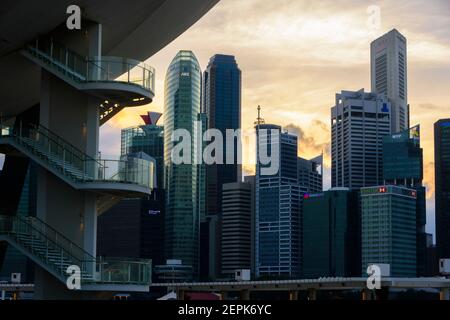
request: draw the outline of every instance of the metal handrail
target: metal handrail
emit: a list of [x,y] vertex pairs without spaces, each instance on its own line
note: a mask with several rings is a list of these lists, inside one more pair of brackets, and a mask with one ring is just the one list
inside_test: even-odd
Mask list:
[[[28,44],[25,48],[29,53],[39,58],[48,60],[48,63],[62,69],[63,72],[67,73],[78,81],[83,82],[100,82],[104,81],[109,82],[124,82],[132,85],[136,85],[154,93],[155,75],[155,69],[142,62],[127,58],[108,56],[103,56],[96,58],[83,56],[52,40],[53,39],[41,40],[37,39],[35,42]],[[139,80],[133,80],[133,75],[138,75]],[[125,80],[118,79],[125,74]],[[138,70],[132,71],[134,68],[138,68]],[[102,75],[107,77],[98,77]]]
[[[64,171],[73,168],[79,171],[83,175],[75,178],[78,181],[109,181],[127,183],[133,183],[151,188],[153,185],[151,170],[154,170],[151,162],[144,159],[131,158],[124,160],[120,160],[96,159],[84,153],[76,147],[42,125],[31,124],[20,121],[14,125],[6,126],[0,122],[0,136],[6,136],[16,138],[20,144],[31,145],[24,139],[27,138],[36,142],[38,150],[42,151],[48,156],[56,155],[62,162],[59,166]],[[114,172],[108,176],[107,169],[117,166]]]

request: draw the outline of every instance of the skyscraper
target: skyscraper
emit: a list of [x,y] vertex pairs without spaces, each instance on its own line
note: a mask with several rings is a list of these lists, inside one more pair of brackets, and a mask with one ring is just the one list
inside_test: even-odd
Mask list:
[[362,233],[362,266],[361,271],[362,275],[367,275],[366,271],[369,264],[390,264],[391,276],[398,277],[416,277],[417,273],[416,208],[417,198],[417,194],[416,190],[403,187],[389,185],[381,186],[361,188]]
[[417,248],[417,276],[424,276],[426,272],[427,236],[425,229],[426,221],[426,192],[425,188],[422,184],[423,176],[423,151],[420,145],[420,126],[418,125],[409,129],[383,137],[383,176],[384,184],[390,184],[415,189],[417,194],[416,210]]
[[157,183],[156,185],[158,189],[164,189],[164,143],[163,126],[156,125],[162,114],[154,112],[148,112],[147,114],[140,117],[144,120],[144,125],[135,126],[124,129],[121,130],[121,155],[123,156],[134,153],[143,152],[152,157],[156,160],[156,169]]
[[222,209],[221,244],[221,271],[224,276],[232,277],[237,269],[251,269],[251,238],[252,234],[251,230],[252,214],[252,187],[250,183],[238,182],[233,183],[228,183],[223,185],[222,198]]
[[319,156],[309,160],[299,157],[298,160],[298,173],[299,185],[305,189],[304,191],[308,193],[318,193],[322,192],[323,188],[323,155]]
[[358,198],[357,191],[351,191],[347,188],[336,188],[322,193],[312,194],[305,194],[303,201],[303,216],[302,227],[303,231],[302,252],[303,257],[302,266],[303,271],[302,276],[309,279],[323,277],[343,277],[360,276],[361,259],[360,248],[360,218],[358,207]]
[[395,29],[394,29],[371,43],[371,90],[376,93],[386,95],[392,107],[392,111],[391,128],[392,132],[397,132],[409,128],[409,108],[407,100],[407,39]]
[[331,118],[332,140],[331,146],[332,158],[332,187],[347,187],[351,189],[357,189],[361,187],[379,185],[382,181],[382,142],[383,136],[390,134],[391,109],[390,104],[384,96],[366,92],[362,89],[356,92],[344,91],[336,95],[336,104],[331,110]]
[[190,146],[196,146],[196,137],[201,101],[201,73],[199,64],[192,51],[180,51],[171,62],[166,75],[165,84],[165,98],[164,109],[165,119],[164,134],[166,205],[165,236],[165,251],[166,259],[177,259],[182,260],[183,265],[192,266],[193,273],[198,275],[199,245],[199,230],[198,185],[199,168],[196,164],[198,161],[195,147],[192,147],[188,156],[192,163],[175,164],[172,160],[171,153],[176,142],[171,141],[172,134],[178,129],[183,129],[190,133]]
[[[261,276],[265,275],[270,276],[293,277],[297,276],[299,272],[299,206],[300,188],[298,183],[297,136],[282,131],[280,126],[269,124],[257,124],[257,131],[257,156],[256,175],[256,245],[256,275]],[[270,153],[277,158],[279,165],[277,172],[272,174],[264,174],[264,169],[267,165],[261,161],[261,148],[267,147]]]
[[[164,146],[163,127],[156,124],[162,114],[154,112],[149,112],[145,115],[140,115],[145,124],[127,128],[121,130],[121,156],[125,157],[132,154],[139,154],[144,153],[156,160],[156,167],[157,187],[149,197],[141,198],[123,199],[100,215],[97,222],[98,236],[97,247],[98,255],[112,257],[121,257],[126,256],[144,259],[151,259],[153,266],[164,263],[163,249],[164,237],[165,197],[163,181],[164,159]],[[155,273],[151,273],[155,281]]]
[[434,124],[435,167],[435,199],[436,221],[436,241],[439,258],[450,258],[450,119],[441,119]]
[[[210,58],[210,60],[203,77],[203,112],[207,113],[208,128],[219,129],[226,138],[226,129],[240,129],[241,125],[241,72],[237,64],[234,56],[217,54]],[[217,214],[221,212],[221,197],[222,185],[225,183],[230,183],[242,180],[241,173],[241,166],[238,162],[236,151],[235,153],[232,164],[213,164],[207,166],[207,184],[206,211],[208,215]],[[225,138],[223,153],[224,157],[233,150],[236,150],[237,144],[236,140],[232,145],[228,145]]]

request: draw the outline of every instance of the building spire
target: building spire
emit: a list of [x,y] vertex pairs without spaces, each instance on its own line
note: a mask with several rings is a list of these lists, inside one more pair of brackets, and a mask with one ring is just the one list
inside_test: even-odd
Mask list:
[[256,126],[266,123],[265,122],[263,118],[261,118],[261,108],[259,104],[257,108],[258,115],[256,121],[254,123],[255,127]]

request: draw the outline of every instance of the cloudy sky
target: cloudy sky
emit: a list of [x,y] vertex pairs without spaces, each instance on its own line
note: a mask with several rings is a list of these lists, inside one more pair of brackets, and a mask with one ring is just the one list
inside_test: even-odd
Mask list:
[[[182,35],[146,62],[156,68],[156,96],[152,105],[124,110],[101,129],[101,150],[106,156],[120,153],[120,128],[140,123],[138,115],[150,110],[162,112],[164,99],[163,88],[165,72],[171,60],[180,49],[189,49],[194,52],[204,70],[211,56],[220,53],[235,55],[242,73],[242,128],[251,128],[256,116],[256,106],[261,104],[263,118],[268,122],[282,125],[300,136],[299,155],[309,159],[324,151],[326,172],[325,186],[330,187],[329,167],[330,127],[330,108],[334,103],[335,93],[344,90],[370,89],[370,41],[395,27],[408,39],[408,99],[411,106],[411,125],[420,123],[422,127],[422,145],[424,149],[425,179],[428,189],[428,232],[434,231],[434,219],[433,124],[437,119],[450,116],[450,0],[395,0],[373,1],[349,0],[322,0],[318,1],[302,0],[221,0],[211,11]],[[374,21],[369,6],[377,6],[380,10],[380,27],[370,22]]]

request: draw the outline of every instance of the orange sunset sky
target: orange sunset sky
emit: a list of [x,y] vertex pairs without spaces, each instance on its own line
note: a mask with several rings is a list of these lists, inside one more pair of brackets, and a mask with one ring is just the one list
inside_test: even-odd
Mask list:
[[[395,27],[408,39],[408,101],[411,106],[411,126],[420,123],[424,153],[424,170],[427,189],[428,232],[434,232],[434,169],[433,124],[438,118],[450,117],[450,0],[387,0],[383,1],[333,0],[308,1],[304,0],[221,0],[216,6],[193,26],[165,48],[146,61],[156,69],[156,95],[153,103],[147,106],[126,109],[102,127],[100,145],[103,155],[114,155],[120,153],[120,128],[141,124],[139,116],[149,110],[162,112],[164,100],[164,79],[167,67],[180,48],[194,51],[204,71],[211,55],[218,53],[235,55],[242,73],[242,128],[251,128],[256,116],[256,108],[259,103],[262,107],[262,114],[267,123],[279,124],[299,135],[299,155],[310,159],[324,151],[325,157],[324,188],[330,187],[330,109],[334,102],[336,92],[364,88],[370,92],[370,42]],[[366,9],[371,5],[380,6],[380,28],[367,26],[369,15]],[[246,165],[247,173],[253,169]]]

